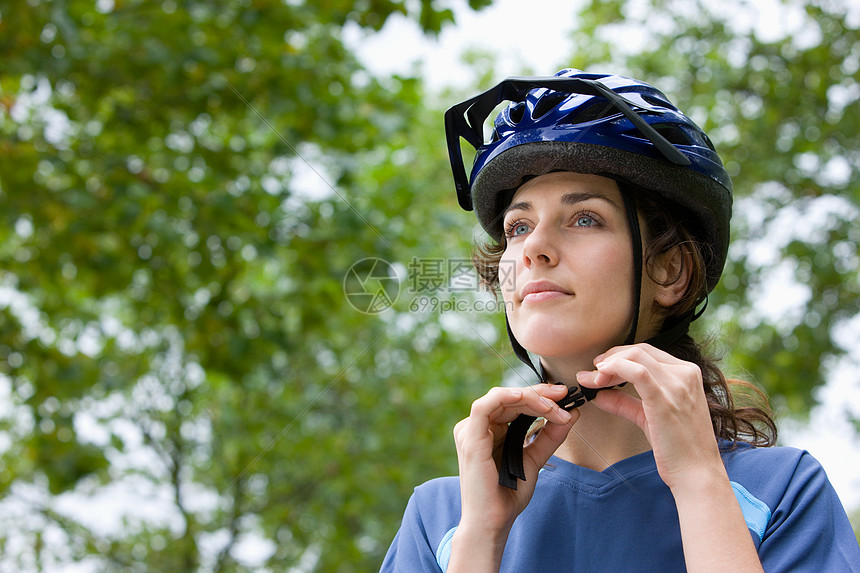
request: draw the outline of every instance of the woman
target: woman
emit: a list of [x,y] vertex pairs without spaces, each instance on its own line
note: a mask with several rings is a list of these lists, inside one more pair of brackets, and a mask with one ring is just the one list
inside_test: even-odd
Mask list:
[[[475,212],[494,243],[478,251],[477,267],[485,283],[499,289],[506,302],[508,332],[516,355],[533,369],[541,383],[527,388],[495,388],[474,402],[469,416],[454,427],[461,476],[434,480],[416,489],[383,566],[383,571],[860,571],[860,550],[842,506],[819,464],[805,451],[772,447],[777,429],[765,409],[734,406],[729,382],[686,332],[721,275],[728,247],[732,184],[707,136],[654,87],[628,78],[563,70],[551,78],[512,78],[446,112],[446,127],[452,167],[461,207]],[[458,143],[461,136],[478,149],[470,179],[466,178]],[[482,121],[502,101],[512,102],[497,116],[491,141],[482,142]],[[534,419],[543,417],[543,426],[525,436]],[[536,368],[528,351],[540,357]]]

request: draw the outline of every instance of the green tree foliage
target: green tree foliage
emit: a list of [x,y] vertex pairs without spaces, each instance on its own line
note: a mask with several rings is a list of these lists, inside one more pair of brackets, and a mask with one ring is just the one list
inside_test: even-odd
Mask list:
[[432,35],[453,17],[427,0],[417,4],[388,0],[364,2],[34,0],[0,4],[0,295],[0,445],[0,559],[9,570],[24,571],[75,561],[106,571],[243,571],[269,566],[279,570],[366,571],[379,566],[413,485],[455,468],[449,431],[473,397],[498,381],[504,369],[477,333],[494,315],[446,324],[439,312],[410,310],[410,295],[403,292],[395,307],[377,315],[360,313],[345,298],[343,280],[352,264],[368,256],[385,259],[403,276],[412,258],[468,257],[468,215],[458,213],[446,172],[440,117],[424,112],[422,85],[411,78],[374,78],[349,54],[343,35],[369,35],[395,13],[416,19]]
[[[857,224],[860,208],[860,34],[856,7],[849,2],[782,2],[772,5],[773,12],[760,12],[762,3],[737,2],[726,4],[664,0],[637,1],[592,1],[582,11],[581,27],[574,35],[573,66],[591,69],[622,69],[636,77],[648,77],[678,101],[709,132],[735,181],[734,243],[724,279],[710,301],[716,317],[726,325],[732,342],[727,354],[731,369],[763,384],[786,412],[803,416],[815,401],[815,389],[821,385],[838,359],[857,342],[839,334],[848,324],[856,323],[860,307],[860,229]],[[797,293],[797,304],[778,311],[763,311],[768,302]],[[848,411],[856,420],[860,411]]]
[[[440,110],[458,96],[426,94],[418,79],[372,76],[350,54],[343,37],[373,34],[392,16],[413,18],[431,36],[454,17],[431,0],[346,2],[162,0],[0,1],[0,463],[0,570],[29,571],[77,561],[100,571],[374,570],[379,565],[414,484],[456,470],[450,431],[475,397],[504,378],[516,362],[507,348],[499,313],[445,313],[429,300],[470,300],[471,292],[451,292],[451,264],[467,259],[473,219],[457,208],[446,163]],[[802,412],[826,374],[827,357],[841,353],[834,330],[857,314],[857,216],[858,34],[838,6],[810,4],[803,13],[821,37],[763,40],[698,3],[655,2],[645,18],[624,1],[595,2],[584,10],[569,64],[592,69],[610,62],[662,85],[679,101],[692,102],[695,116],[714,135],[737,181],[739,245],[723,285],[711,303],[730,317],[739,345],[729,358]],[[378,314],[359,313],[345,294],[349,267],[368,256],[391,262],[401,285],[395,306]],[[756,311],[757,290],[783,262],[811,295],[799,311],[777,321]],[[651,35],[645,49],[622,50],[610,32],[646,20]],[[790,228],[775,258],[755,255],[764,235]],[[483,53],[472,55],[476,76],[485,88],[492,63]],[[412,282],[417,268],[432,279],[427,285]],[[490,2],[469,0],[475,10]],[[373,284],[392,284],[387,274]]]

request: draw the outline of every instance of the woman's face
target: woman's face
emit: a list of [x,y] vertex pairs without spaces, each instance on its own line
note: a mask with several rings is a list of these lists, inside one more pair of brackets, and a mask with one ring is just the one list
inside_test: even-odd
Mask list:
[[[518,341],[528,350],[544,357],[579,357],[589,360],[613,346],[623,343],[631,324],[633,303],[633,268],[630,230],[621,193],[615,181],[605,177],[565,172],[557,172],[540,176],[520,186],[504,216],[506,247],[499,265],[500,286],[506,305],[511,328]],[[650,307],[653,283],[643,278],[642,308]]]

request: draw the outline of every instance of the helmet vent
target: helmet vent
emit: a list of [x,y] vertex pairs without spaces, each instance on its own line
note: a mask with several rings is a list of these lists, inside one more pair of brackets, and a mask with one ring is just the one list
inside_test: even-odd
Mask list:
[[515,125],[519,123],[522,119],[524,114],[525,106],[523,102],[520,102],[515,105],[511,106],[509,110],[509,117],[511,122]]
[[678,111],[676,107],[666,100],[647,93],[641,93],[640,96],[646,102],[655,106],[661,107],[668,108],[672,110]]
[[657,124],[652,126],[658,133],[671,143],[675,145],[690,145],[694,144],[683,130],[675,126]]
[[540,98],[533,112],[533,118],[538,119],[540,118],[563,102],[569,96],[567,94],[556,92],[552,92]]
[[593,104],[584,109],[575,111],[567,116],[559,123],[564,124],[576,125],[585,123],[612,116],[620,113],[604,99],[600,98]]

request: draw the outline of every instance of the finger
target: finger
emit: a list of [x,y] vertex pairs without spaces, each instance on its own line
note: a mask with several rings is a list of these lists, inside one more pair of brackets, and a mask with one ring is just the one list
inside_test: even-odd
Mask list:
[[540,395],[545,401],[549,402],[551,412],[542,415],[547,421],[556,424],[561,424],[568,425],[572,423],[569,411],[559,406],[557,402],[561,400],[567,396],[569,390],[567,386],[563,384],[548,384],[545,383],[531,386],[526,390],[534,391]]
[[498,465],[498,456],[508,430],[508,423],[521,413],[537,417],[542,416],[551,424],[570,424],[571,414],[558,406],[555,402],[567,394],[567,387],[542,384],[528,388],[494,388],[473,403],[471,415],[454,426],[454,437],[461,469],[475,463],[480,463],[492,460]]
[[[602,388],[616,386],[629,381],[633,383],[644,380],[648,373],[668,364],[661,361],[667,358],[678,361],[671,356],[647,344],[643,343],[631,346],[614,347],[605,353],[595,358],[596,371],[582,371],[577,374],[577,380],[581,385],[592,388]],[[619,369],[618,362],[625,359],[633,363],[626,369]]]
[[469,418],[479,423],[474,427],[481,431],[488,428],[490,424],[505,424],[512,421],[520,414],[525,414],[537,417],[543,417],[557,423],[565,423],[569,421],[569,415],[555,404],[555,400],[564,396],[567,392],[566,388],[553,385],[544,384],[526,388],[493,388],[484,396],[473,402]]
[[684,362],[672,355],[647,343],[638,343],[634,345],[615,346],[604,353],[595,357],[593,361],[595,365],[617,355],[624,353],[634,357],[647,355],[649,357],[658,362],[668,364],[676,364]]
[[665,402],[668,396],[677,396],[677,390],[681,383],[664,365],[639,357],[640,362],[628,359],[625,355],[618,355],[605,360],[598,365],[598,370],[593,379],[593,387],[601,388],[615,386],[627,382],[631,384],[640,398],[646,403],[652,405]]
[[[597,388],[613,386],[628,382],[632,383],[639,390],[643,384],[653,385],[659,373],[666,372],[684,363],[665,353],[647,344],[639,344],[632,346],[612,349],[604,355],[601,360],[596,363],[596,371],[590,376],[582,376],[583,382],[590,387]],[[672,362],[667,362],[667,357]]]
[[604,360],[610,357],[637,347],[639,347],[646,351],[655,350],[653,351],[662,352],[647,343],[638,343],[636,344],[615,346],[606,351],[606,352],[595,357],[593,361],[595,364]]
[[674,397],[682,402],[705,400],[701,369],[693,363],[677,360],[672,363],[661,362],[642,349],[631,349],[630,352],[620,353],[604,360],[597,365],[597,372],[592,381],[594,386],[598,387],[619,384],[623,381],[628,381],[635,387],[641,398],[647,401],[661,395]]
[[593,388],[600,388],[613,385],[611,377],[607,374],[601,374],[597,371],[589,371],[585,370],[577,373],[576,376],[577,383],[584,387]]
[[535,470],[541,469],[564,441],[580,415],[580,410],[574,410],[571,414],[571,419],[569,423],[563,424],[557,424],[550,422],[546,423],[532,441],[524,449],[524,455],[527,455],[533,462]]
[[652,373],[658,365],[652,360],[647,359],[642,356],[629,357],[625,354],[616,356],[605,360],[597,365],[597,373],[594,382],[602,385],[608,383],[617,384],[623,381],[627,381],[634,384],[652,381],[653,377]]
[[598,393],[591,402],[596,407],[610,414],[624,418],[640,427],[648,437],[648,427],[643,405],[642,400],[624,392],[612,390]]
[[600,363],[599,369],[594,371],[581,371],[577,373],[576,378],[578,383],[582,386],[595,389],[608,388],[620,385],[633,380],[630,380],[626,377],[617,373],[617,368],[607,362]]
[[467,439],[476,437],[483,438],[489,436],[494,448],[503,443],[506,431],[505,425],[491,425],[485,430],[483,435],[476,433],[483,430],[476,430],[475,420],[469,418],[465,418],[457,423],[454,427],[452,432],[456,447],[461,448]]

